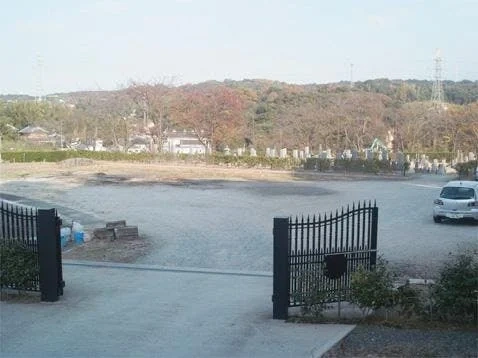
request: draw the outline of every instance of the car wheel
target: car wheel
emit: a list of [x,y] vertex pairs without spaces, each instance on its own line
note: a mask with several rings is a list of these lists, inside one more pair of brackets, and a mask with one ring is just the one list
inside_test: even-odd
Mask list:
[[442,219],[442,217],[438,216],[433,216],[433,219],[435,223],[441,223]]

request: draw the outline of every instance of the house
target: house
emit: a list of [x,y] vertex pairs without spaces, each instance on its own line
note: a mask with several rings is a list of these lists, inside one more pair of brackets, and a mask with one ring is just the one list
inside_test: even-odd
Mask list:
[[[166,134],[166,139],[163,143],[163,152],[169,152],[175,154],[206,154],[206,145],[198,139],[198,136],[192,131],[176,131],[174,130]],[[207,147],[208,153],[209,151],[209,147]]]
[[37,143],[49,143],[52,141],[51,140],[48,135],[48,131],[40,127],[36,126],[31,126],[29,125],[19,131],[20,136],[29,141]]

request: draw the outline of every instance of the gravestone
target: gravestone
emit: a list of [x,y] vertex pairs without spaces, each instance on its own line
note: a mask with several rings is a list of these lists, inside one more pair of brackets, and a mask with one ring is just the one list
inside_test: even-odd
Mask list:
[[359,159],[359,155],[358,151],[354,149],[355,150],[352,150],[351,154],[351,158],[352,160],[356,160]]
[[299,154],[297,149],[294,149],[292,152],[292,156],[294,159],[298,159],[299,158]]
[[368,149],[367,150],[366,148],[365,153],[366,160],[370,160],[369,161],[373,160],[373,154],[372,150]]
[[266,150],[266,157],[271,157],[271,149],[267,147]]
[[308,158],[310,157],[310,153],[309,148],[307,145],[304,149],[305,157]]
[[280,158],[287,158],[287,148],[282,148],[281,150],[280,148],[279,154]]
[[254,148],[250,148],[250,156],[252,157],[256,157],[257,155],[257,153],[255,149]]
[[276,156],[276,149],[274,148],[273,147],[270,151],[270,156],[273,158],[277,157]]
[[301,159],[305,159],[305,154],[303,150],[300,150],[299,153],[299,158]]

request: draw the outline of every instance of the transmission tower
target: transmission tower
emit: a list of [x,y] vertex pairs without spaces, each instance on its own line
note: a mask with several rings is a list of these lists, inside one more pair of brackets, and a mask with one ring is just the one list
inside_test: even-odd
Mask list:
[[444,106],[443,104],[444,98],[442,82],[442,60],[439,48],[437,49],[435,58],[434,59],[434,71],[432,93],[431,102],[432,100],[433,105],[436,109],[441,110]]

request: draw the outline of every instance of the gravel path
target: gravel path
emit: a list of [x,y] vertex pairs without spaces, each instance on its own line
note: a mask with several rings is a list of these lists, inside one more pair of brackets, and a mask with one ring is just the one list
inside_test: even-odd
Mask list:
[[341,357],[478,357],[478,331],[458,331],[434,330],[408,329],[394,328],[377,325],[359,325],[345,338],[337,344],[323,356],[324,358]]

